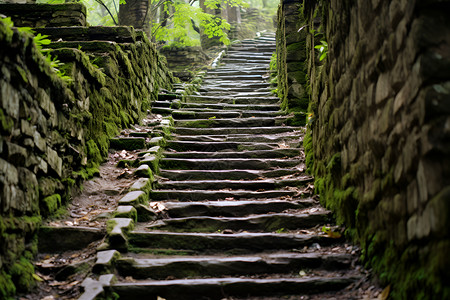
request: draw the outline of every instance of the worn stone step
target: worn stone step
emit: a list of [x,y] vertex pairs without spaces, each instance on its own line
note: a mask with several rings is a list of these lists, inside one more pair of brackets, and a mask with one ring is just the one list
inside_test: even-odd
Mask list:
[[200,216],[210,216],[237,217],[255,214],[263,214],[271,212],[281,212],[288,209],[300,209],[309,207],[317,203],[315,200],[309,199],[295,200],[260,199],[256,200],[228,201],[214,201],[192,202],[163,202],[162,204],[167,210],[166,212],[169,217],[174,218]]
[[246,98],[253,97],[274,97],[274,94],[269,91],[259,92],[253,92],[255,91],[249,92],[229,92],[231,91],[226,92],[220,91],[222,92],[211,92],[207,93],[203,92],[199,95],[206,96],[211,96],[222,95],[228,97]]
[[227,88],[231,89],[236,88],[246,88],[253,89],[262,88],[266,88],[270,87],[270,83],[260,81],[256,82],[250,82],[252,83],[246,82],[240,82],[239,85],[236,85],[236,82],[226,81],[228,82],[223,82],[211,81],[205,87],[206,89],[223,88]]
[[170,276],[178,279],[183,278],[208,277],[233,276],[245,276],[261,274],[281,274],[296,273],[300,270],[306,269],[339,270],[350,266],[352,258],[349,254],[330,254],[306,253],[296,253],[283,252],[272,254],[223,257],[219,256],[185,257],[147,258],[124,258],[120,259],[115,263],[120,276],[125,277],[130,276],[135,279],[142,279],[163,280]]
[[260,127],[240,127],[208,128],[200,128],[178,127],[174,128],[174,133],[181,135],[192,135],[221,134],[275,134],[298,131],[299,129],[298,127],[284,126],[276,126],[268,127],[262,126]]
[[249,111],[234,111],[230,110],[224,111],[215,110],[199,109],[195,110],[184,109],[180,110],[172,110],[172,115],[174,119],[184,120],[193,119],[230,118],[239,118],[262,117],[275,117],[285,115],[285,113],[278,111]]
[[152,201],[161,200],[171,200],[176,199],[179,201],[195,201],[210,200],[231,199],[235,199],[268,198],[295,197],[298,193],[298,192],[290,190],[277,190],[259,191],[237,190],[228,191],[214,190],[207,191],[205,190],[152,190],[150,193],[150,198]]
[[236,58],[226,57],[222,59],[222,62],[227,63],[261,63],[268,64],[270,63],[270,59],[266,58],[260,59],[256,57],[242,58]]
[[154,221],[145,228],[176,232],[220,232],[226,230],[253,232],[268,232],[280,230],[290,230],[305,229],[329,222],[331,214],[329,211],[322,211],[308,214],[301,213],[293,214],[284,213],[260,214],[252,216],[236,217],[221,217],[199,216],[179,218],[174,218]]
[[163,158],[160,162],[161,169],[162,168],[183,169],[188,170],[194,169],[219,170],[245,169],[264,170],[274,168],[282,168],[295,167],[301,163],[301,159],[252,159],[230,158],[208,159],[195,159],[173,158]]
[[[300,169],[294,168],[279,168],[272,170],[245,170],[241,169],[229,170],[173,170],[161,169],[159,175],[165,178],[172,180],[208,180],[206,179],[215,180],[249,180],[261,178],[271,178],[283,176],[294,175],[299,176],[301,171]],[[310,177],[305,175],[305,179]]]
[[168,300],[173,300],[180,299],[181,294],[183,300],[200,299],[207,297],[207,299],[216,300],[224,299],[224,297],[249,296],[277,296],[288,295],[311,294],[339,290],[344,288],[360,279],[359,277],[352,277],[340,276],[324,278],[320,277],[302,278],[285,278],[263,279],[235,278],[205,279],[184,279],[161,281],[150,281],[130,283],[118,283],[105,287],[106,290],[119,296],[121,300],[127,300],[154,299],[158,296]]
[[298,249],[317,243],[321,246],[331,245],[340,241],[323,235],[315,235],[284,233],[250,233],[246,232],[242,233],[225,234],[219,233],[182,233],[136,230],[129,232],[128,237],[129,244],[136,247],[145,248],[150,247],[153,249],[178,249],[191,250],[201,252],[213,252],[217,250],[221,252],[234,249],[239,250],[243,253],[251,253],[259,251]]
[[264,80],[264,79],[263,75],[258,74],[244,75],[231,75],[225,73],[221,74],[208,75],[204,77],[204,80],[244,80],[242,81],[249,80],[256,80],[254,81],[260,80]]
[[233,76],[246,75],[263,75],[268,74],[268,71],[264,68],[248,70],[240,70],[226,69],[222,68],[224,69],[217,69],[212,71],[208,71],[207,76],[225,75],[230,76],[235,75]]
[[270,86],[258,88],[237,87],[232,88],[212,87],[213,86],[206,88],[198,90],[203,94],[207,94],[206,95],[217,93],[215,94],[224,93],[234,93],[253,92],[263,92],[267,93],[272,92],[273,88],[269,87]]
[[[287,115],[287,113],[280,110],[263,110],[263,111],[251,109],[237,109],[239,108],[233,109],[224,109],[202,108],[194,108],[196,107],[191,108],[181,107],[182,108],[177,110],[179,110],[187,112],[188,117],[191,117],[191,115],[198,115],[195,113],[205,113],[202,115],[200,114],[198,118],[202,117],[207,118],[221,117],[225,116],[225,118],[234,118],[232,117],[227,117],[226,114],[233,114],[238,113],[238,117],[274,117],[283,115]],[[214,115],[215,112],[217,112],[218,116]],[[208,116],[212,114],[212,117]]]
[[210,128],[215,127],[256,127],[279,126],[283,124],[288,117],[282,116],[278,116],[276,117],[256,117],[242,118],[238,118],[216,119],[218,118],[204,119],[180,120],[175,120],[175,126],[180,127]]
[[229,48],[230,51],[238,51],[242,53],[249,52],[273,52],[276,50],[276,46],[275,45],[255,44],[251,46],[243,45],[238,45],[234,46],[234,45]]
[[167,158],[283,158],[289,156],[293,157],[301,154],[300,149],[296,148],[278,148],[280,149],[262,150],[245,151],[225,152],[201,152],[197,151],[183,152],[164,152],[164,156]]
[[[200,103],[206,101],[207,102],[211,101],[213,103],[224,103],[243,104],[274,104],[279,102],[279,98],[274,96],[252,96],[251,94],[247,95],[244,93],[240,93],[240,94],[228,97],[226,96],[221,97],[204,95],[194,95],[186,96],[186,99],[191,100],[187,102],[195,102]],[[269,103],[267,101],[272,101]]]
[[267,104],[263,105],[259,104],[237,104],[215,103],[182,103],[181,106],[188,109],[201,109],[208,108],[206,109],[229,110],[238,110],[242,111],[246,110],[269,111],[279,111],[279,104]]
[[252,57],[256,56],[261,57],[267,57],[269,60],[271,57],[273,52],[252,52],[248,51],[243,53],[244,52],[231,50],[227,52],[227,57],[231,56],[232,57]]
[[250,180],[240,181],[242,180],[204,180],[168,181],[160,180],[156,185],[156,189],[181,189],[207,190],[230,189],[260,190],[273,190],[289,186],[292,187],[300,187],[312,181],[308,178],[300,178],[302,179],[293,178],[291,179],[278,179]]
[[235,151],[250,150],[248,151],[259,150],[269,150],[279,148],[278,144],[274,143],[270,144],[264,143],[238,142],[210,142],[188,141],[182,141],[172,140],[167,142],[167,148],[178,151],[197,151],[204,152],[227,151],[233,150]]
[[257,135],[241,134],[236,135],[172,135],[173,139],[179,141],[187,141],[210,142],[243,142],[266,143],[281,143],[286,144],[299,143],[300,139],[298,135]]
[[[268,55],[266,51],[266,54],[257,52],[257,53],[254,54],[237,52],[237,53],[230,52],[223,58],[246,58],[252,60],[256,59],[259,60],[270,60],[272,55]],[[265,64],[265,62],[260,62],[263,64]]]

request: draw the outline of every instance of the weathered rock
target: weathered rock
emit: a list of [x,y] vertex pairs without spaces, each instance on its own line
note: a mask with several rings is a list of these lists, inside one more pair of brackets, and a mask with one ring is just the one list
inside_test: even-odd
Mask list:
[[56,253],[71,250],[79,250],[85,248],[89,244],[95,241],[101,240],[105,236],[105,232],[103,230],[96,228],[77,226],[79,227],[62,226],[54,227],[46,226],[42,226],[39,231],[39,251],[43,253]]

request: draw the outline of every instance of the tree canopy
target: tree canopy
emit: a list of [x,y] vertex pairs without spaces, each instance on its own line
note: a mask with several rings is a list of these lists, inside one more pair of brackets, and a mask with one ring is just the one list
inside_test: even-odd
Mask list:
[[[210,38],[215,37],[224,44],[228,44],[230,41],[227,34],[232,26],[227,21],[214,11],[227,6],[234,7],[238,6],[242,8],[250,7],[269,8],[275,9],[278,4],[278,0],[127,0],[130,2],[137,2],[141,11],[138,17],[142,19],[139,25],[132,24],[136,27],[141,28],[146,27],[150,36],[153,41],[167,45],[182,46],[196,46],[200,44],[200,33]],[[119,11],[129,9],[126,0],[80,0],[87,8],[88,14],[87,19],[90,25],[112,26],[121,24],[119,16]],[[37,0],[38,3],[64,3],[66,0]],[[134,9],[131,13],[137,14]],[[144,14],[141,10],[145,10]]]

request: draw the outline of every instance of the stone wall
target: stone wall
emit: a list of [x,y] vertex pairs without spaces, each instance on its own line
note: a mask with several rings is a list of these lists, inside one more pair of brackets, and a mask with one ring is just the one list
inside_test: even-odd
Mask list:
[[7,4],[8,1],[0,0],[0,14],[1,14],[11,17],[14,21],[15,26],[26,27],[46,27],[69,26],[87,26],[86,17],[86,7],[79,3],[55,4],[41,4],[37,5],[29,3],[34,1],[27,1],[28,4],[19,4],[19,2],[11,3]]
[[195,70],[206,66],[213,59],[204,52],[200,46],[196,47],[187,47],[164,46],[159,49],[160,53],[166,57],[168,66],[174,74],[178,78],[183,81],[189,81],[193,79],[194,74]]
[[[450,169],[450,20],[448,16],[450,1],[389,1],[385,0],[367,1],[305,1],[302,7],[307,26],[306,61],[310,83],[311,97],[308,133],[305,144],[310,170],[315,176],[315,185],[323,203],[336,212],[338,221],[347,225],[349,235],[361,243],[363,261],[377,273],[383,284],[391,284],[393,299],[450,299],[450,288],[447,279],[450,275]],[[320,62],[315,47],[318,43],[318,37],[328,43],[327,58]],[[319,28],[314,23],[318,18],[322,20]]]
[[[31,36],[9,27],[0,20],[0,87],[1,91],[0,126],[0,298],[5,298],[19,291],[28,289],[33,283],[33,267],[30,261],[37,250],[37,231],[42,218],[56,213],[60,207],[68,202],[74,189],[84,180],[96,174],[98,165],[107,153],[110,138],[119,132],[120,128],[139,121],[147,112],[151,101],[157,99],[158,88],[171,89],[173,78],[166,67],[164,58],[160,57],[155,48],[142,33],[137,33],[130,27],[106,28],[90,28],[80,27],[35,29],[44,34],[49,34],[54,41],[49,46],[64,64],[60,67],[71,80],[64,80],[53,72],[46,60],[36,48]],[[90,41],[94,38],[104,37],[102,41]]]
[[306,69],[304,65],[306,58],[305,43],[308,30],[303,30],[298,31],[304,24],[304,16],[300,13],[302,4],[298,1],[284,0],[280,2],[278,13],[277,40],[277,65],[281,67],[278,73],[278,82],[280,83],[278,87],[279,96],[282,101],[282,109],[293,109],[305,111],[308,107],[309,97],[305,88],[306,78]]

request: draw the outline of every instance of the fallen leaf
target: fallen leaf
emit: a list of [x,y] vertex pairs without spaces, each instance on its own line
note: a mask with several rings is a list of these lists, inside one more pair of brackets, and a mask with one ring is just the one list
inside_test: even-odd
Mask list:
[[36,274],[32,274],[32,277],[36,280],[41,282],[44,281],[40,276]]
[[379,293],[378,300],[385,300],[389,297],[390,291],[390,285],[388,285],[381,293],[380,295]]

